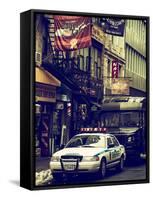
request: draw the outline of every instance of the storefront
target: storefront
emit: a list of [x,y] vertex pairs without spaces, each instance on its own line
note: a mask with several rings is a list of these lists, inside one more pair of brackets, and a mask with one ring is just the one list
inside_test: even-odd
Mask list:
[[57,87],[60,87],[61,83],[61,82],[48,72],[43,69],[44,68],[36,67],[36,71],[35,94],[35,98],[36,116],[35,114],[36,120],[35,124],[36,148],[36,155],[39,156],[48,156],[52,154],[55,150],[55,136],[57,132],[56,117],[56,113],[54,112],[56,109],[56,93]]

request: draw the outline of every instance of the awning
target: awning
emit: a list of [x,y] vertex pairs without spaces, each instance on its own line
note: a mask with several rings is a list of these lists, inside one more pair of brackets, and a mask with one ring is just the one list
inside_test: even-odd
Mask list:
[[35,80],[36,82],[50,85],[57,87],[61,86],[61,82],[50,73],[42,68],[38,67],[36,67],[35,70],[36,80]]
[[112,103],[107,103],[102,105],[101,112],[106,111],[130,111],[128,110],[133,111],[138,111],[142,110],[142,103],[134,102],[110,102]]

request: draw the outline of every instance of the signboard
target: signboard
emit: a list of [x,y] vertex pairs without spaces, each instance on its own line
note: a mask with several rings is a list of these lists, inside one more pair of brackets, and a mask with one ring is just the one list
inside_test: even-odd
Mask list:
[[119,65],[117,61],[112,61],[112,78],[118,78],[119,72]]
[[116,95],[129,95],[129,80],[125,79],[114,79],[112,83],[111,90],[111,94]]
[[55,34],[55,48],[59,50],[66,51],[79,49],[84,48],[91,46],[91,18],[89,17],[71,16],[56,16],[55,14],[54,18]]
[[105,44],[105,33],[102,31],[103,30],[98,27],[99,26],[93,25],[92,30],[92,38],[96,39],[97,41],[103,44]]
[[36,83],[36,101],[51,102],[56,102],[56,91],[55,87],[48,85]]
[[56,105],[56,109],[59,110],[63,110],[64,108],[64,103],[62,102],[58,102]]
[[124,34],[125,20],[116,18],[114,19],[106,18],[105,21],[105,32],[108,34],[119,36],[123,36]]

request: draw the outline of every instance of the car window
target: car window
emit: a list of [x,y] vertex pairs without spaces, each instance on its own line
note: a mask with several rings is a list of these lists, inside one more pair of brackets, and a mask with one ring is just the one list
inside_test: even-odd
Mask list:
[[69,147],[77,147],[83,145],[83,143],[81,139],[82,138],[78,138],[71,140],[71,143],[69,145]]
[[114,143],[111,138],[112,137],[108,137],[107,140],[107,146],[112,145],[110,144],[114,144]]
[[119,146],[119,143],[117,139],[113,136],[111,136],[113,142],[115,146]]
[[105,137],[97,135],[86,135],[88,136],[82,135],[84,136],[76,136],[69,141],[66,146],[66,148],[71,147],[90,147],[105,148],[106,146],[106,142]]

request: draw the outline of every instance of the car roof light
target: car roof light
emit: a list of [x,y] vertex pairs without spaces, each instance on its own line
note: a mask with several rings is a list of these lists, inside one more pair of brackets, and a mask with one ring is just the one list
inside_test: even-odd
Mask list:
[[81,128],[81,132],[88,132],[86,133],[92,132],[97,133],[95,132],[100,132],[105,133],[107,130],[107,128],[103,127],[97,127],[91,128],[93,127],[90,127],[86,128]]

